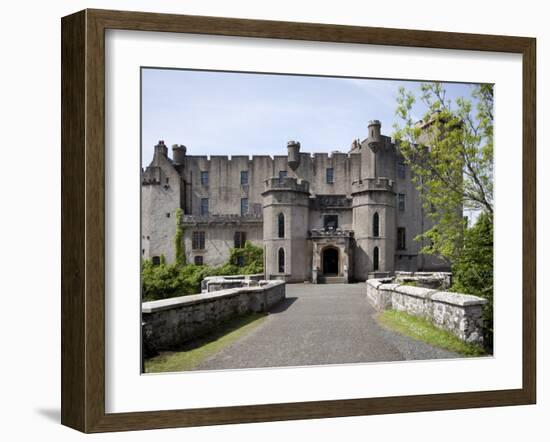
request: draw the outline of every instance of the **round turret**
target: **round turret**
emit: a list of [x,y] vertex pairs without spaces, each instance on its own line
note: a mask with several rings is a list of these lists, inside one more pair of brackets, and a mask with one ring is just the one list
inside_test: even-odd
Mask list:
[[182,145],[175,144],[172,146],[173,156],[173,160],[176,165],[181,165],[185,163],[186,150],[187,150],[186,146]]
[[368,147],[375,153],[382,145],[381,126],[381,122],[378,120],[371,120],[368,125]]
[[288,155],[288,163],[289,167],[293,170],[297,169],[300,163],[300,143],[292,140],[287,143]]

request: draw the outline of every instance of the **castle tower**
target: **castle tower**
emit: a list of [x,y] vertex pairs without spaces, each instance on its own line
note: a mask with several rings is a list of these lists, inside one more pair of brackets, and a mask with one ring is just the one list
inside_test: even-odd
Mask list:
[[[181,208],[184,200],[182,179],[174,163],[168,157],[168,148],[161,139],[154,148],[154,156],[151,164],[142,171],[141,201],[142,205],[142,221],[141,225],[142,235],[141,241],[142,245],[142,258],[151,259],[155,262],[160,262],[160,258],[164,257],[167,263],[175,262],[175,253],[173,243],[176,230],[176,210]],[[174,153],[178,150],[174,147]]]
[[266,279],[282,279],[288,282],[303,282],[311,278],[311,246],[308,240],[309,212],[309,183],[292,177],[273,177],[265,180],[265,189],[262,194],[263,200],[263,227],[265,271]]
[[368,178],[352,183],[353,211],[353,223],[356,245],[354,267],[354,277],[359,280],[366,280],[371,272],[392,272],[394,268],[395,242],[395,199],[394,182],[385,178]]
[[356,279],[363,280],[367,279],[370,272],[394,272],[396,224],[395,161],[396,155],[395,148],[390,138],[381,134],[381,123],[377,120],[371,120],[368,126],[368,136],[363,145],[368,148],[362,148],[362,179],[352,183],[353,213],[353,227],[355,234],[356,245],[354,271]]

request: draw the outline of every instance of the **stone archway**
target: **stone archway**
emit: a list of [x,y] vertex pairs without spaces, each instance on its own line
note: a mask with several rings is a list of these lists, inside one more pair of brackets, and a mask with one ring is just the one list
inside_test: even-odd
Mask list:
[[338,276],[340,272],[340,256],[339,249],[336,247],[330,246],[323,249],[321,256],[322,266],[322,272],[323,276]]

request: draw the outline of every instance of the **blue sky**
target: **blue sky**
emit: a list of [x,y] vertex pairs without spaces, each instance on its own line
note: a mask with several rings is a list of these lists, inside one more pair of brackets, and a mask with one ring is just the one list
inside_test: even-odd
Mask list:
[[[384,135],[391,135],[395,120],[396,97],[399,85],[418,92],[420,83],[409,81],[354,79],[326,77],[197,71],[146,68],[142,70],[142,139],[143,143],[142,162],[145,167],[151,160],[154,146],[161,138],[169,146],[176,144],[185,144],[189,155],[277,155],[286,154],[287,140],[300,140],[303,152],[330,152],[336,150],[347,152],[353,140],[366,137],[368,120],[380,119]],[[469,97],[472,86],[467,84],[445,84],[448,98]],[[423,113],[419,107],[417,111],[419,119]]]

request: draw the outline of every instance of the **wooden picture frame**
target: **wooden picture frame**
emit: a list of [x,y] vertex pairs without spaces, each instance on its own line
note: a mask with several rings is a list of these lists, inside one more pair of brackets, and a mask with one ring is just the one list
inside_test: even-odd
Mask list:
[[[62,346],[62,424],[86,432],[98,432],[331,417],[530,404],[536,401],[536,151],[535,147],[536,121],[536,42],[533,38],[301,23],[101,10],[84,10],[62,19]],[[499,52],[522,54],[523,69],[523,295],[523,326],[522,387],[517,389],[291,403],[107,414],[105,410],[105,148],[105,29],[153,31],[297,40]]]

